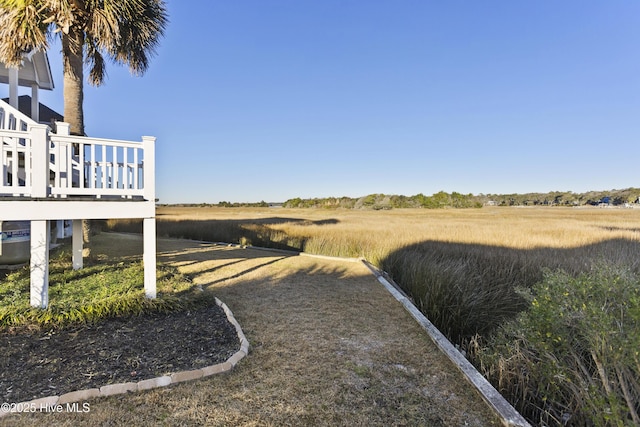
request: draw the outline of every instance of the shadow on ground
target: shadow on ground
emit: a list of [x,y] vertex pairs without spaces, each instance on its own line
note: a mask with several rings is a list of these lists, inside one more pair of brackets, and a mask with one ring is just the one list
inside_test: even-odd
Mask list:
[[[271,227],[277,225],[290,224],[294,226],[307,226],[312,225],[319,226],[330,225],[339,223],[338,219],[326,219],[314,221],[304,219],[277,217],[231,220],[194,219],[186,220],[173,220],[169,218],[164,219],[162,214],[158,214],[157,224],[158,236],[213,242],[224,242],[295,251],[304,251],[307,239],[303,237],[291,237],[279,230]],[[111,226],[108,231],[115,231],[133,233],[142,233],[142,221],[121,221]]]

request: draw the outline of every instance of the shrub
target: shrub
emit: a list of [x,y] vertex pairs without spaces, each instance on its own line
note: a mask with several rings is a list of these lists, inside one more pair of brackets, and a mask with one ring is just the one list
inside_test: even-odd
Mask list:
[[544,272],[544,280],[532,289],[529,308],[515,320],[507,323],[483,348],[478,345],[474,356],[486,374],[503,394],[512,396],[513,404],[528,418],[541,424],[596,425],[639,425],[640,397],[640,276],[624,267],[598,265],[589,272],[573,276],[561,270]]

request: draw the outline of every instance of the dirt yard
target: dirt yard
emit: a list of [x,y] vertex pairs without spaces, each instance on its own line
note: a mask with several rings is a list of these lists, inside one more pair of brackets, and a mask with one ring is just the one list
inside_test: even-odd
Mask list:
[[[229,373],[149,391],[88,401],[89,411],[84,413],[66,412],[13,415],[0,419],[0,425],[202,425],[274,425],[368,425],[487,426],[500,424],[476,391],[470,387],[445,356],[439,352],[422,329],[361,263],[328,260],[261,250],[219,246],[182,240],[158,239],[158,262],[176,265],[193,278],[194,285],[209,288],[231,309],[251,344],[250,353]],[[120,255],[135,255],[142,252],[139,238],[128,238],[120,243]],[[122,239],[116,235],[108,235],[106,239]]]

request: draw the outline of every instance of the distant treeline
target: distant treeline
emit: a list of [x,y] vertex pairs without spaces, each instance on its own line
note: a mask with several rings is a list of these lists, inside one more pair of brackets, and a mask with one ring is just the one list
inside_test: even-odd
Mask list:
[[282,207],[293,208],[333,208],[356,209],[372,209],[377,210],[399,208],[426,208],[430,209],[443,208],[479,208],[483,206],[565,206],[604,205],[621,206],[638,202],[640,195],[640,188],[629,188],[621,190],[599,191],[592,191],[584,193],[562,192],[558,191],[545,193],[508,194],[482,194],[476,195],[453,192],[449,193],[441,191],[430,196],[419,194],[413,196],[373,194],[358,198],[342,197],[335,197],[306,199],[296,198],[285,201]]
[[[228,207],[232,208],[251,207],[269,207],[274,205],[274,204],[270,204],[264,201],[256,202],[252,203],[244,202],[232,202],[222,201],[216,204],[208,203],[193,203],[171,204],[172,205],[164,204],[158,204],[158,206],[166,206],[189,207]],[[279,206],[282,204],[275,204]]]
[[312,198],[310,199],[294,198],[281,203],[270,203],[263,201],[251,203],[222,201],[218,203],[192,203],[174,204],[170,206],[195,207],[228,207],[232,208],[253,207],[317,208],[367,209],[380,210],[398,208],[425,208],[429,209],[446,208],[479,208],[485,206],[575,206],[594,205],[623,206],[627,204],[636,204],[640,202],[640,188],[627,188],[629,189],[602,191],[592,191],[584,193],[563,192],[559,191],[544,193],[506,194],[463,194],[455,192],[449,193],[441,191],[430,196],[426,196],[421,193],[413,196],[373,194],[357,198],[345,197]]

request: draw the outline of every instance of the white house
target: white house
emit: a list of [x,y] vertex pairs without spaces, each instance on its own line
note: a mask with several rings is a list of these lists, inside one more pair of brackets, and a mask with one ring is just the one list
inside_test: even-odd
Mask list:
[[[0,225],[6,221],[30,221],[30,301],[32,306],[44,308],[48,307],[48,271],[51,221],[72,220],[73,228],[72,247],[73,269],[82,268],[82,219],[139,218],[143,220],[144,245],[144,287],[147,298],[155,298],[156,292],[155,155],[155,137],[145,137],[137,142],[73,136],[69,135],[69,125],[63,122],[47,123],[49,117],[40,117],[44,108],[38,101],[38,89],[52,90],[54,86],[46,52],[32,52],[25,55],[22,66],[18,69],[0,65],[0,83],[9,84],[9,103],[0,100],[0,154],[2,165],[0,180]],[[21,86],[31,88],[30,116],[19,110],[20,90]]]

